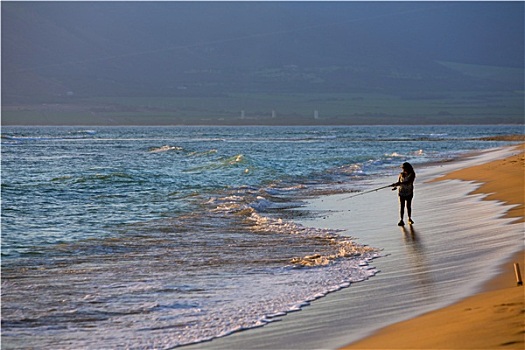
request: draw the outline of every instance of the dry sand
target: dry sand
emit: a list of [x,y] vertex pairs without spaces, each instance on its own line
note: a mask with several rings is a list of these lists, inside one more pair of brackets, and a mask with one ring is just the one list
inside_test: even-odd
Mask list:
[[[517,287],[513,266],[513,262],[519,262],[523,274],[525,267],[523,250],[501,268],[501,273],[484,287],[484,291],[448,307],[384,328],[370,337],[354,343],[343,349],[525,349],[524,308],[524,287]],[[524,207],[525,197],[524,182],[525,172],[524,157],[525,143],[519,146],[520,153],[503,159],[472,167],[455,171],[435,181],[457,179],[484,183],[474,192],[489,194],[485,199],[490,200],[498,200],[516,206],[507,212],[507,216],[514,218],[519,222],[525,222]]]

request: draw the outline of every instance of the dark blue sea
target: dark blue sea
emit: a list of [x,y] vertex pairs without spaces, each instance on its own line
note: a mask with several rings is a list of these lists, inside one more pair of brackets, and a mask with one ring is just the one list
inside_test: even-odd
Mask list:
[[300,224],[300,219],[312,214],[303,208],[310,198],[331,194],[370,190],[369,183],[384,175],[395,177],[402,162],[409,161],[416,167],[432,162],[445,162],[467,153],[508,145],[513,142],[483,141],[479,137],[524,133],[523,125],[499,126],[371,126],[319,127],[3,127],[1,144],[2,324],[2,347],[6,349],[48,348],[75,349],[126,348],[167,348],[204,341],[278,320],[288,312],[299,310],[310,302],[357,282],[364,283],[376,273],[369,262],[380,255],[381,248],[360,244],[334,230],[307,227]]

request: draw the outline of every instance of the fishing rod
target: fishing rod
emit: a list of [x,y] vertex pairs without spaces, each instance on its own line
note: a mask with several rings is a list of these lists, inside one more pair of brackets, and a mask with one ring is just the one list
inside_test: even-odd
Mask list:
[[[348,199],[351,198],[365,194],[373,192],[390,187],[395,187],[392,185],[393,184],[381,187],[367,191],[362,192],[346,197],[341,198],[340,200]],[[395,189],[396,188],[392,189],[395,190]]]

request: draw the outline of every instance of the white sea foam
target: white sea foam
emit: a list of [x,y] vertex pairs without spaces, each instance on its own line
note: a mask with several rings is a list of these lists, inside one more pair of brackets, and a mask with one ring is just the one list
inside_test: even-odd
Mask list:
[[174,146],[164,145],[165,146],[157,147],[153,148],[148,151],[151,153],[159,153],[171,151],[179,151],[183,150],[183,148],[178,146]]

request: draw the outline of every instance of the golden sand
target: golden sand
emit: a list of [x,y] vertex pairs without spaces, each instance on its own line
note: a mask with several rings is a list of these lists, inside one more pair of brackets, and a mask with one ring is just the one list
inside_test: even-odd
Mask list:
[[[524,249],[501,268],[500,275],[485,285],[484,292],[475,295],[453,305],[385,328],[370,337],[347,346],[343,349],[525,349],[525,329],[524,286],[517,287],[514,270],[514,262],[519,262],[523,276],[525,270]],[[519,151],[513,156],[484,164],[452,172],[436,180],[458,179],[483,183],[474,193],[488,193],[487,200],[497,200],[517,206],[508,211],[507,216],[516,218],[517,222],[525,223],[524,206],[525,190],[524,186],[525,174],[525,143],[515,148]],[[524,242],[517,242],[523,246]]]

